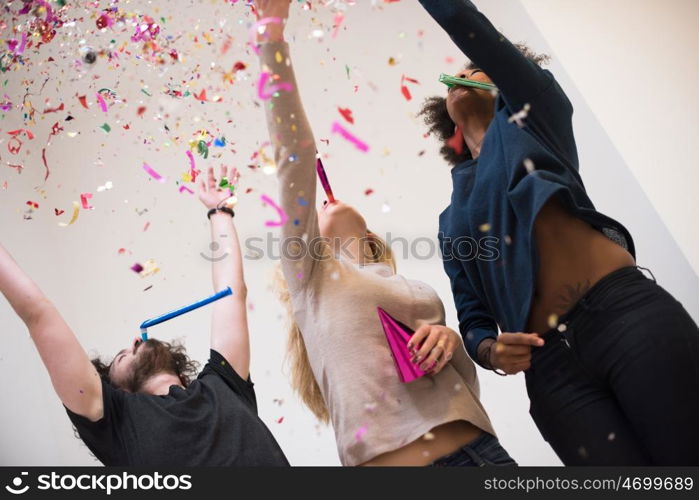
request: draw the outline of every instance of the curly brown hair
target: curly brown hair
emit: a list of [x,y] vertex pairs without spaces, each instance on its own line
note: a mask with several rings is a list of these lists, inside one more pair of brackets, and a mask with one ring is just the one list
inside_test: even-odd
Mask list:
[[[454,135],[455,125],[448,113],[445,97],[435,96],[426,98],[418,115],[423,117],[424,122],[428,127],[428,131],[430,135],[434,135],[442,144],[440,151],[441,156],[452,166],[468,160],[472,159],[471,153],[466,146],[459,155],[453,148],[446,144],[446,141]],[[540,66],[549,62],[550,58],[548,55],[536,53],[523,43],[518,43],[514,46],[531,61]],[[477,67],[473,62],[469,62],[465,67],[467,69],[474,69]]]
[[138,392],[146,380],[154,374],[163,372],[175,374],[180,380],[183,386],[187,387],[192,380],[198,375],[199,364],[187,355],[185,346],[178,341],[170,343],[151,338],[147,340],[141,348],[144,351],[134,365],[132,373],[124,387],[120,387],[111,380],[110,375],[111,363],[106,364],[98,357],[91,360],[101,379],[117,387],[126,389],[132,392]]

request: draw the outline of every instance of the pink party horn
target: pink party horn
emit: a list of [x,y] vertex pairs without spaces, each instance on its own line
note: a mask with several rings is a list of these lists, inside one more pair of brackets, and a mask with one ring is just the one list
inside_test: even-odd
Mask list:
[[411,362],[412,357],[408,349],[407,344],[411,337],[414,331],[388,314],[386,311],[379,307],[377,309],[380,320],[393,357],[400,380],[404,383],[409,383],[425,375],[425,371],[421,370],[417,364]]
[[331,188],[324,168],[321,160],[318,155],[316,164],[317,170],[318,175],[322,186],[327,195],[329,203],[334,203],[335,199]]

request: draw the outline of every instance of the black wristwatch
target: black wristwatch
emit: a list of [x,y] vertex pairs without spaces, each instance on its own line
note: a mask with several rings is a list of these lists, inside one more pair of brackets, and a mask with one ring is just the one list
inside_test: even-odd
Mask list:
[[210,221],[211,215],[218,212],[223,212],[228,214],[232,217],[236,216],[235,215],[234,211],[231,209],[227,207],[217,207],[210,209],[207,214],[207,217]]

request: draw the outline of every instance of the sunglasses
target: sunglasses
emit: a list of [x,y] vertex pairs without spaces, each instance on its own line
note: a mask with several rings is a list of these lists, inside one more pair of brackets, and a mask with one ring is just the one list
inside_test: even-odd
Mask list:
[[459,86],[471,87],[486,90],[496,90],[497,88],[495,85],[491,84],[467,79],[459,78],[442,73],[439,77],[439,81],[444,84],[448,87],[451,88],[458,85]]

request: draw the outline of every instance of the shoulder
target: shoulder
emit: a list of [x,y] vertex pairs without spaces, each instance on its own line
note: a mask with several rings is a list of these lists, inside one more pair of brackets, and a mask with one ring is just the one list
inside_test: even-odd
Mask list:
[[256,407],[255,394],[253,389],[254,385],[249,375],[245,380],[237,373],[233,367],[218,351],[211,349],[209,360],[197,378],[196,382],[203,384],[209,384],[211,380],[219,380],[225,383],[225,387],[242,397],[245,401]]

